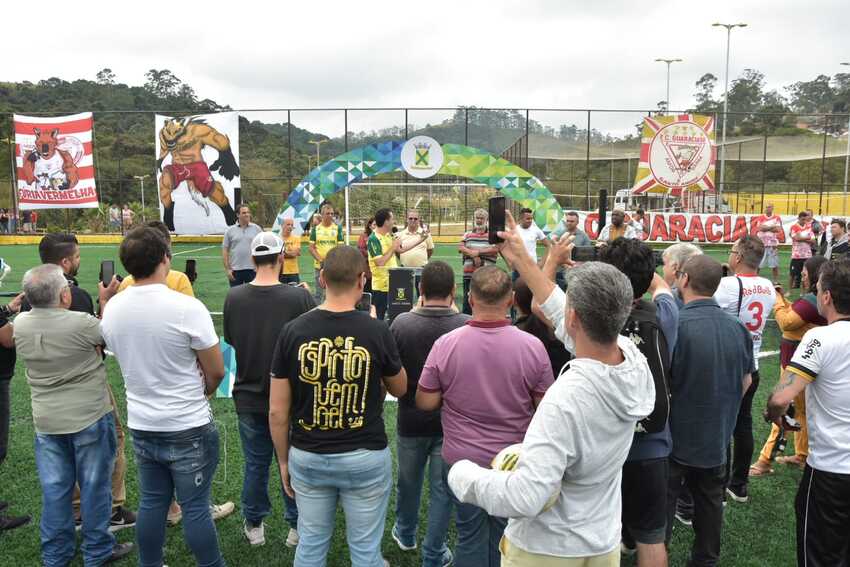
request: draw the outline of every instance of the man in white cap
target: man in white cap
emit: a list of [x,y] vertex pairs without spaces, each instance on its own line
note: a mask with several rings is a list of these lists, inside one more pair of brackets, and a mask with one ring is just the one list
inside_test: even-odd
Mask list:
[[[315,301],[305,287],[282,284],[279,280],[285,242],[273,232],[262,232],[254,237],[251,243],[251,251],[256,277],[246,285],[231,288],[225,300],[223,312],[223,327],[224,339],[235,348],[237,365],[233,394],[244,458],[243,488],[242,493],[243,531],[250,545],[257,546],[265,544],[263,520],[271,511],[268,487],[269,469],[273,461],[274,448],[268,424],[269,404],[270,370],[274,348],[282,327],[292,320],[315,307]],[[284,493],[285,517],[290,527],[286,542],[291,548],[298,544],[297,522],[298,513],[295,501]]]

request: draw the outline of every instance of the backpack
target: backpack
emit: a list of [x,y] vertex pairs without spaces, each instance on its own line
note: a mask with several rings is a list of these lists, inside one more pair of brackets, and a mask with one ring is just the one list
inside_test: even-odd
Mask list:
[[661,432],[666,426],[670,410],[670,393],[669,388],[671,363],[667,340],[657,322],[656,309],[654,304],[645,300],[640,299],[632,310],[620,334],[631,339],[646,359],[654,381],[656,396],[655,406],[651,414],[637,423],[635,431],[639,433],[654,433]]

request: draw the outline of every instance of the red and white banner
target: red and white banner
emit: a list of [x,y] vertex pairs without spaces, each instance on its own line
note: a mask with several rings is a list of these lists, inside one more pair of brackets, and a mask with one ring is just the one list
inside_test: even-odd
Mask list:
[[98,199],[95,184],[93,157],[92,112],[60,117],[35,117],[14,115],[16,168],[19,208],[23,210],[61,208],[98,208]]
[[713,117],[694,114],[664,115],[645,118],[642,131],[640,158],[633,187],[633,194],[654,193],[670,194],[678,197],[683,193],[714,191],[714,174],[716,157],[715,134],[715,122]]
[[[732,243],[747,234],[756,235],[758,227],[763,220],[761,215],[665,213],[647,212],[644,219],[644,240],[648,242],[668,243],[687,242],[698,244],[717,244]],[[594,241],[598,235],[598,222],[599,216],[597,212],[578,212],[580,220],[579,227]],[[776,235],[780,245],[791,245],[790,228],[797,220],[797,215],[781,216],[781,231]],[[823,227],[828,227],[830,218],[819,219]],[[606,223],[610,224],[610,212]],[[626,222],[630,220],[627,215]]]

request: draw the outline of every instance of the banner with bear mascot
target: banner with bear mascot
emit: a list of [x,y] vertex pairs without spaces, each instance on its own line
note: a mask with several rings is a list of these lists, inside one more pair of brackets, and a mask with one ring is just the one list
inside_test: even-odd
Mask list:
[[98,208],[93,158],[92,112],[60,117],[37,117],[14,115],[18,200],[20,210],[63,208]]
[[238,138],[238,112],[223,113],[178,117],[155,115],[158,190],[162,221],[176,234],[223,234],[227,227],[236,223],[236,214],[234,210],[235,191],[240,185]]

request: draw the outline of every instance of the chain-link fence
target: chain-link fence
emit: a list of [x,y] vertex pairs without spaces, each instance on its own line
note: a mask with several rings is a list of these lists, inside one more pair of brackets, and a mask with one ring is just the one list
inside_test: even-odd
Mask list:
[[[632,187],[640,157],[640,128],[644,118],[658,111],[563,109],[489,109],[471,108],[254,109],[239,111],[241,200],[253,205],[255,220],[268,227],[293,187],[315,166],[350,149],[381,140],[404,140],[416,135],[428,135],[443,143],[456,143],[485,149],[526,169],[543,181],[565,209],[596,209],[600,189],[607,190],[612,207],[618,192]],[[847,215],[848,114],[759,114],[730,112],[726,146],[717,148],[726,165],[720,210],[743,213],[762,210],[766,202],[774,203],[777,213],[792,214],[805,207],[824,215]],[[136,219],[158,217],[154,145],[154,114],[178,115],[193,114],[189,111],[94,111],[94,155],[97,186],[101,203],[100,210],[41,211],[38,224],[43,228],[70,228],[78,231],[105,232],[116,226],[109,222],[109,205],[130,204]],[[408,184],[416,181],[397,173],[371,178],[372,186],[357,186],[355,201],[398,208],[399,214],[409,207],[412,193],[427,209],[431,224],[468,223],[486,191],[474,189],[469,180],[438,176],[421,187]],[[11,114],[0,114],[0,179],[0,208],[11,209],[11,217],[18,217],[14,190],[14,133]],[[367,212],[362,204],[357,204],[357,220]],[[695,199],[696,207],[706,207],[707,199]],[[723,114],[713,113],[718,124]],[[142,209],[142,183],[146,208]],[[87,109],[68,109],[67,114]]]

